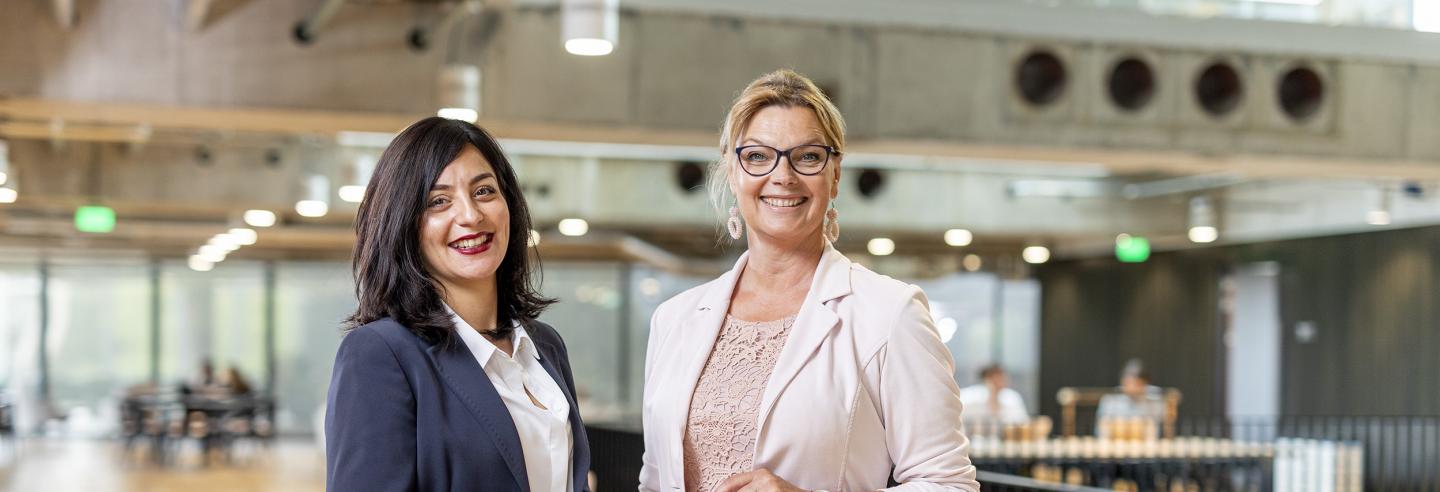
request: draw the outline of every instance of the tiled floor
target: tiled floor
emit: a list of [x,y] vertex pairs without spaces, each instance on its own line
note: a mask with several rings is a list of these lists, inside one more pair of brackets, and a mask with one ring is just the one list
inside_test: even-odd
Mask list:
[[324,458],[312,442],[301,440],[278,440],[268,448],[241,448],[234,462],[201,466],[201,452],[193,447],[181,449],[176,464],[164,468],[150,463],[139,453],[127,455],[121,445],[111,441],[72,439],[31,439],[13,446],[8,442],[0,443],[0,490],[22,492],[107,492],[130,491],[164,492],[195,491],[217,492],[244,491],[324,491]]

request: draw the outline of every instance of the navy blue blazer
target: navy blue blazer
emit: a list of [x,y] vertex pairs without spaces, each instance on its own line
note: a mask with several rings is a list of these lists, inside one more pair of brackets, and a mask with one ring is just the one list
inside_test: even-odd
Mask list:
[[[458,338],[448,345],[428,343],[394,320],[386,318],[359,327],[343,337],[334,364],[325,422],[328,490],[335,491],[437,491],[446,490],[529,491],[521,443],[507,408],[474,356]],[[553,328],[538,321],[526,327],[544,366],[569,400],[573,443],[573,490],[588,491],[589,445],[575,399],[573,379],[565,345]]]

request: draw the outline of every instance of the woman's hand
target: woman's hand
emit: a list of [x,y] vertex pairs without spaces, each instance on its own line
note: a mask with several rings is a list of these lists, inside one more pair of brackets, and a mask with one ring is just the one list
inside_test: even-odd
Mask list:
[[732,476],[719,486],[718,492],[807,492],[802,489],[796,487],[765,469],[760,469],[753,471]]

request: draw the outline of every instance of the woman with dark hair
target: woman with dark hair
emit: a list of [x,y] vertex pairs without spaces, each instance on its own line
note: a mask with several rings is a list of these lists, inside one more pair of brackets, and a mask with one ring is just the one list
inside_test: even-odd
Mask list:
[[573,380],[564,343],[553,328],[535,319],[553,300],[540,296],[532,282],[532,254],[527,241],[532,224],[514,172],[495,139],[478,127],[461,121],[432,117],[417,122],[400,133],[382,155],[358,211],[353,264],[359,307],[351,318],[336,357],[325,417],[328,490],[450,490],[587,491],[588,444],[575,401]]

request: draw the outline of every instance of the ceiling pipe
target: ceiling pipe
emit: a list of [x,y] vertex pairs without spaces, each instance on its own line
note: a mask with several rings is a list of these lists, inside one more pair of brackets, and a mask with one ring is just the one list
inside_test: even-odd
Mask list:
[[325,0],[318,10],[309,17],[298,22],[294,27],[293,34],[296,41],[303,45],[308,45],[313,43],[339,10],[346,0]]
[[186,28],[192,31],[198,31],[203,29],[208,18],[212,0],[190,0],[186,5],[185,16]]
[[52,9],[52,13],[58,25],[64,30],[69,30],[74,27],[76,16],[74,0],[52,0],[51,5]]
[[1233,186],[1247,181],[1246,177],[1233,173],[1216,173],[1204,175],[1187,176],[1140,183],[1134,183],[1123,185],[1121,192],[1124,197],[1131,200],[1144,199],[1176,194],[1189,193]]
[[414,51],[423,51],[429,48],[437,33],[447,32],[455,25],[465,18],[479,14],[482,10],[482,3],[478,0],[466,0],[451,9],[440,21],[428,26],[419,25],[413,28],[407,37],[407,43]]

